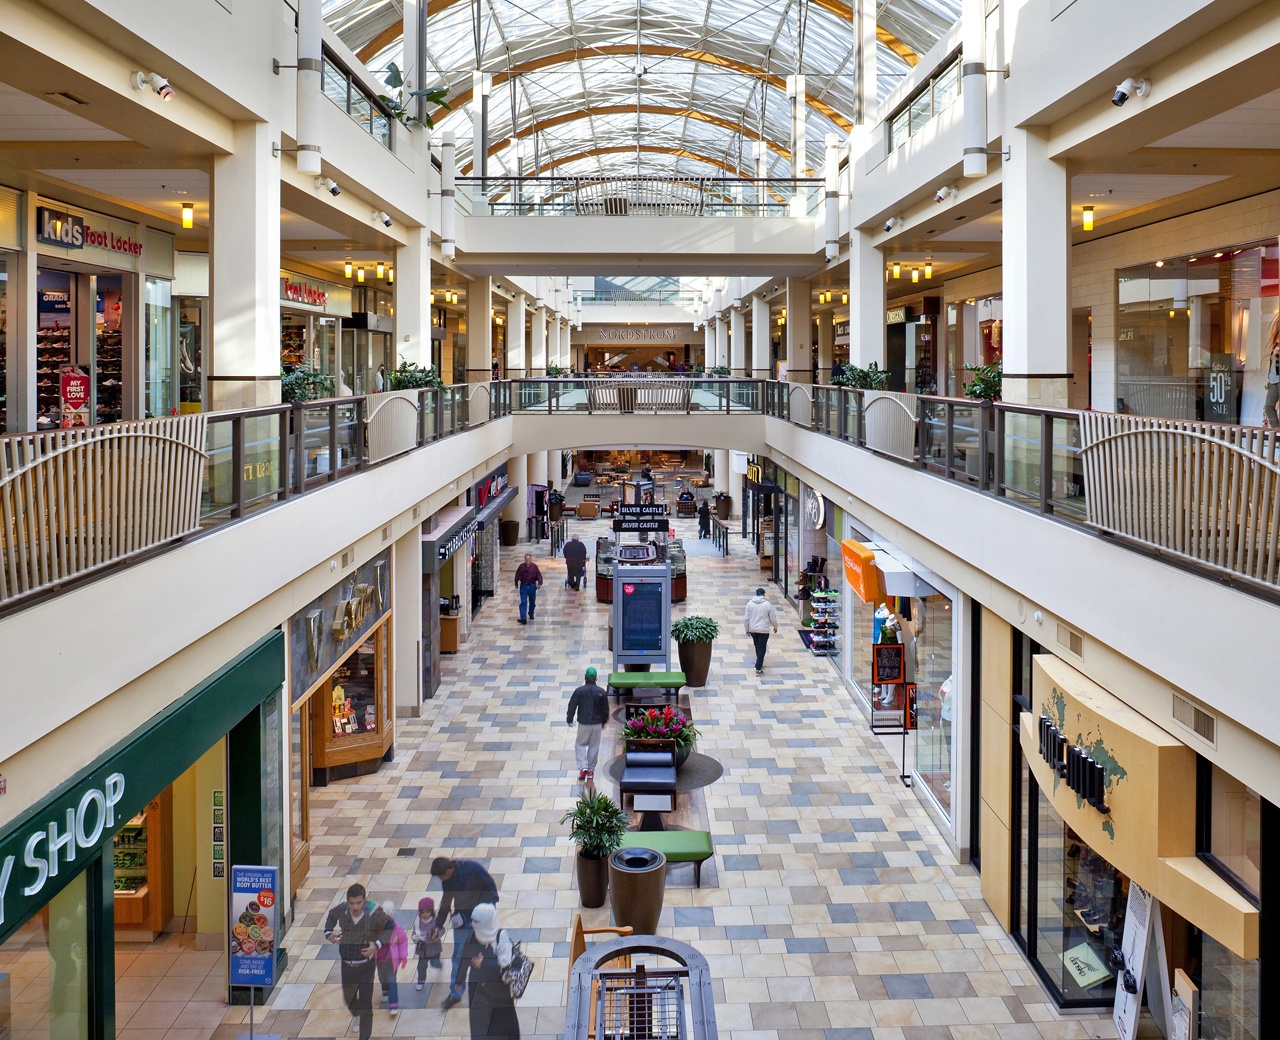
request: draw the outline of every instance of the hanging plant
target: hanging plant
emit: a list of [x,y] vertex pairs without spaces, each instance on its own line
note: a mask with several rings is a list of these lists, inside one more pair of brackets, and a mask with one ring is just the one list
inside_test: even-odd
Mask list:
[[404,77],[398,66],[394,62],[389,64],[384,73],[384,81],[388,89],[395,93],[379,94],[378,98],[398,121],[407,127],[421,125],[430,128],[434,127],[434,121],[429,113],[420,119],[409,112],[408,106],[415,98],[422,98],[429,103],[445,110],[450,110],[450,106],[447,102],[448,90],[442,87],[406,90]]

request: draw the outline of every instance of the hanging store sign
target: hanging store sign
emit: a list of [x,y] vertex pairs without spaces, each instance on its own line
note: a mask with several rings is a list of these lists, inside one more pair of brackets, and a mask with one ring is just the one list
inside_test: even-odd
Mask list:
[[645,533],[665,531],[668,527],[668,522],[665,516],[635,516],[631,517],[620,517],[612,521],[612,530],[617,533]]
[[876,564],[874,551],[862,543],[848,538],[841,543],[842,561],[846,580],[861,601],[877,605],[884,600],[884,594],[880,571]]
[[905,305],[889,308],[886,312],[886,324],[901,324],[909,322],[912,316],[912,307]]

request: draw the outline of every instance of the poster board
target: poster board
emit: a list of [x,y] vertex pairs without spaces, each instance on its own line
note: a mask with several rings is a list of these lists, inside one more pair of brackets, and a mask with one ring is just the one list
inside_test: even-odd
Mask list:
[[268,988],[274,985],[276,974],[276,942],[279,931],[278,909],[279,867],[231,865],[228,932],[230,948],[229,967],[229,983],[233,985]]
[[872,683],[877,685],[905,684],[905,646],[899,642],[892,644],[873,644],[872,649]]

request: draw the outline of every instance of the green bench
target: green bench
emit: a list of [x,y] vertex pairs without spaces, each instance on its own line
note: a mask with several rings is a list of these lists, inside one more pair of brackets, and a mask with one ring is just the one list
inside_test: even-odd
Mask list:
[[710,833],[702,830],[663,830],[659,831],[628,832],[622,843],[623,848],[650,848],[663,853],[669,862],[692,862],[694,866],[696,887],[700,887],[701,864],[711,857],[714,852]]
[[616,691],[620,699],[624,692],[629,695],[638,691],[663,690],[666,695],[675,698],[686,684],[686,674],[680,671],[651,672],[633,671],[610,672],[607,685],[609,690]]

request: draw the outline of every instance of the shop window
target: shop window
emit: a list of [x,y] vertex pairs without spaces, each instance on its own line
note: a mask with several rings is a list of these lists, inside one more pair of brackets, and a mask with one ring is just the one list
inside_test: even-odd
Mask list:
[[[1193,967],[1198,965],[1198,975],[1193,972],[1193,980],[1200,989],[1201,1030],[1199,1035],[1206,1038],[1229,1037],[1233,1040],[1260,1040],[1261,973],[1259,960],[1245,960],[1237,956],[1221,943],[1197,929],[1191,927],[1191,948],[1193,955]],[[1194,956],[1198,946],[1198,957]]]
[[1273,241],[1206,250],[1193,256],[1165,258],[1117,272],[1116,371],[1116,410],[1140,415],[1226,423],[1258,424],[1265,397],[1265,337],[1277,313],[1277,290],[1280,285],[1280,247]]
[[917,91],[888,121],[889,151],[895,150],[930,123],[934,118],[960,98],[960,59],[957,55]]
[[1202,757],[1198,763],[1199,853],[1207,862],[1256,906],[1260,904],[1261,882],[1261,831],[1262,801],[1259,794]]
[[149,418],[169,415],[176,406],[174,391],[174,359],[171,281],[148,277],[145,281],[145,416]]
[[915,743],[915,773],[949,818],[952,812],[953,756],[952,744],[954,697],[952,603],[945,595],[937,594],[911,600],[910,617],[903,617],[903,625],[913,638],[907,644],[914,649],[914,671],[917,699]]
[[5,1014],[3,1034],[38,1040],[90,1036],[89,976],[92,968],[88,930],[90,915],[87,908],[88,880],[96,871],[84,871],[0,945],[0,1006]]
[[355,120],[362,128],[388,149],[392,146],[392,121],[389,110],[353,76],[340,60],[326,49],[322,61],[322,92]]

